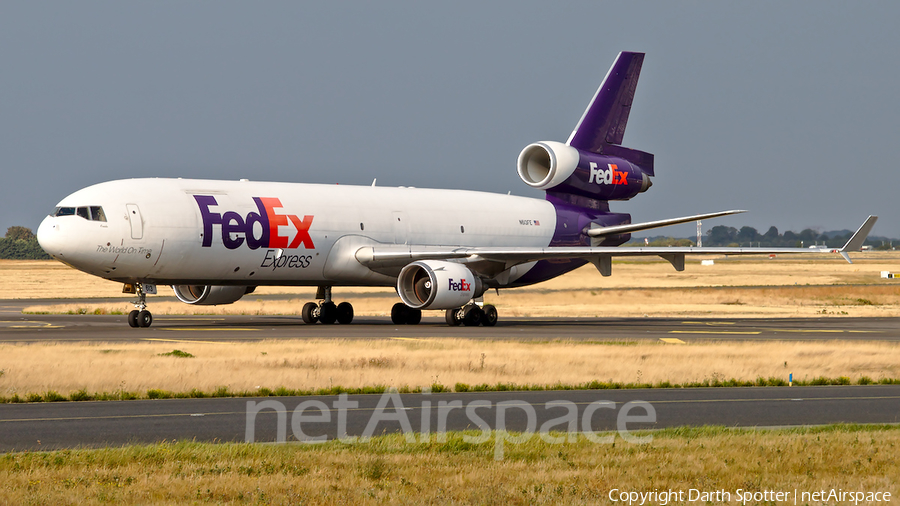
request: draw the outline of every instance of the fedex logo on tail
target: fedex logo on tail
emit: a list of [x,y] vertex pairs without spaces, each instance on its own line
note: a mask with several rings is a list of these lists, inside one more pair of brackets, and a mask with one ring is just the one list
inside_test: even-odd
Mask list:
[[[193,195],[199,207],[203,224],[202,247],[212,247],[214,226],[220,227],[221,242],[228,249],[236,249],[246,243],[250,249],[267,248],[281,248],[294,249],[302,246],[306,249],[315,249],[314,244],[309,234],[309,229],[315,216],[306,215],[301,219],[296,215],[280,214],[275,210],[283,207],[278,198],[266,198],[252,197],[259,212],[250,212],[245,217],[234,211],[214,212],[209,208],[219,206],[214,196],[204,195]],[[280,235],[279,228],[290,226],[294,229],[293,235]],[[260,223],[258,234],[255,224]]]
[[598,164],[594,162],[590,162],[590,172],[589,183],[613,185],[627,185],[627,172],[619,171],[616,164],[609,164],[607,169],[598,168]]

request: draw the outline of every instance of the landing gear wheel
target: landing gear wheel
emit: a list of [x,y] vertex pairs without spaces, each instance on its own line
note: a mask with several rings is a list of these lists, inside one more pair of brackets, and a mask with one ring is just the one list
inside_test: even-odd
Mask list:
[[407,308],[407,316],[406,325],[416,325],[420,323],[422,316],[422,311],[418,309]]
[[464,308],[463,324],[466,326],[478,326],[482,321],[484,313],[481,308],[476,305],[472,304]]
[[482,324],[486,327],[492,327],[496,325],[498,318],[498,313],[494,305],[485,305],[482,309],[483,313]]
[[336,318],[338,323],[342,324],[348,324],[352,322],[354,315],[353,306],[348,302],[343,302],[337,305],[336,312]]
[[315,324],[318,320],[318,315],[315,313],[318,308],[318,304],[311,302],[307,302],[303,307],[301,313],[302,318],[305,324]]
[[152,323],[152,315],[148,310],[143,310],[138,312],[137,318],[137,322],[139,327],[150,327]]
[[322,304],[319,308],[319,321],[325,324],[331,325],[337,320],[338,314],[337,308],[333,302],[327,302]]
[[137,328],[139,326],[138,323],[138,317],[139,311],[137,310],[132,310],[128,315],[127,319],[129,326],[133,328]]
[[460,310],[459,308],[452,308],[446,310],[445,315],[445,319],[446,323],[450,326],[458,326],[463,322],[459,319],[458,314]]
[[391,310],[391,320],[394,324],[398,325],[402,325],[407,323],[408,317],[408,313],[409,307],[402,303],[395,303]]

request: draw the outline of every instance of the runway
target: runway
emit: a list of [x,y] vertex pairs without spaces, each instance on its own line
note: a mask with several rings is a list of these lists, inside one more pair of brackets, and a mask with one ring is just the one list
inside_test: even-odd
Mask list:
[[[272,316],[232,315],[207,316],[155,315],[152,327],[135,329],[128,326],[125,315],[26,315],[21,312],[27,306],[61,303],[62,299],[21,299],[17,300],[0,300],[0,342],[79,341],[124,342],[157,341],[256,341],[270,339],[363,339],[460,337],[470,339],[533,341],[560,340],[588,341],[647,340],[673,339],[682,341],[723,340],[855,340],[900,341],[900,318],[861,318],[841,317],[799,318],[534,318],[502,316],[495,327],[447,327],[441,312],[427,312],[419,325],[395,325],[386,317],[356,317],[350,325],[305,325],[299,316],[281,315]],[[100,304],[107,299],[65,300],[68,304]]]
[[88,341],[103,342],[180,341],[256,341],[270,339],[335,339],[439,338],[456,337],[472,339],[529,341],[563,340],[584,341],[676,340],[685,342],[711,340],[833,340],[900,341],[900,318],[844,318],[840,317],[801,319],[695,318],[502,318],[495,327],[448,327],[442,317],[424,317],[420,325],[395,325],[386,317],[358,317],[349,325],[305,325],[298,316],[155,316],[151,328],[129,328],[125,316],[77,315],[26,315],[13,311],[0,311],[0,342]]
[[[844,423],[900,423],[900,385],[721,388],[567,391],[407,394],[384,398],[379,395],[351,395],[344,399],[334,396],[198,399],[17,404],[0,405],[0,452],[84,447],[97,447],[179,440],[191,440],[211,442],[246,441],[265,442],[343,438],[388,432],[438,432],[443,418],[447,430],[496,428],[501,421],[507,430],[540,432],[542,426],[548,429],[573,432],[653,429],[682,426],[719,425],[734,427],[774,427]],[[639,418],[654,413],[653,422],[627,421],[621,427],[622,416]],[[550,402],[574,403],[570,419],[564,419],[569,411],[565,406],[551,406]],[[294,411],[301,402],[306,402],[306,411]],[[534,419],[529,427],[529,411]]]
[[[616,430],[617,417],[629,401],[646,401],[655,413],[655,421],[628,424],[629,430],[708,424],[741,427],[813,425],[836,423],[900,423],[900,385],[874,385],[866,386],[721,388],[413,394],[399,396],[383,410],[376,409],[382,395],[351,396],[345,401],[359,405],[346,410],[342,427],[336,397],[306,397],[232,398],[14,404],[0,405],[0,451],[93,447],[178,440],[219,441],[268,441],[363,435],[377,413],[393,420],[374,424],[375,433],[398,431],[438,431],[439,403],[456,403],[461,407],[445,413],[446,430],[495,428],[502,418],[507,430],[529,430],[528,415],[532,411],[536,428],[567,413],[560,408],[548,409],[547,402],[574,402],[577,424],[557,426],[553,430],[600,431]],[[858,318],[828,317],[809,319],[688,318],[504,318],[494,327],[448,327],[440,317],[425,317],[420,325],[395,325],[386,317],[359,317],[350,325],[305,325],[298,316],[157,316],[151,328],[135,329],[128,327],[125,316],[77,315],[22,315],[21,308],[36,301],[0,301],[0,343],[62,342],[187,342],[194,341],[231,342],[276,339],[345,339],[350,340],[459,337],[474,339],[535,342],[558,340],[587,341],[659,341],[678,342],[734,340],[777,340],[800,341],[833,340],[900,341],[900,318]],[[296,406],[307,401],[320,401],[330,411],[312,414],[331,417],[327,423],[301,423],[299,436],[294,425]],[[263,403],[270,407],[248,419],[248,403]],[[479,402],[475,418],[464,408]],[[400,416],[402,412],[410,423],[405,430]],[[635,407],[634,414],[646,414],[646,410]],[[273,407],[284,411],[280,418]],[[505,406],[498,418],[498,406]]]

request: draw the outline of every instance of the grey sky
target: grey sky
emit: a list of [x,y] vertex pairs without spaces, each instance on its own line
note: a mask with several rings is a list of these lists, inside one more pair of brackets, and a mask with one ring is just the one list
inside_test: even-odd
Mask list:
[[[737,208],[752,212],[704,223],[786,230],[856,228],[869,213],[882,217],[872,234],[900,237],[900,172],[896,167],[896,138],[900,128],[900,2],[456,2],[440,4],[429,2],[2,2],[0,16],[0,227],[23,225],[34,228],[62,197],[84,186],[111,179],[157,176],[364,184],[459,188],[542,197],[518,179],[514,163],[521,148],[535,140],[565,140],[619,50],[647,52],[624,145],[656,154],[656,178],[649,192],[612,206],[640,221]],[[695,227],[684,224],[665,232],[689,236]]]

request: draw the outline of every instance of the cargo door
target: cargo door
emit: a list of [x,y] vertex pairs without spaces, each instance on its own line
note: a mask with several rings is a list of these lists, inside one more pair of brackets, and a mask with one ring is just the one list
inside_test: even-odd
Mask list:
[[143,223],[140,211],[136,204],[126,204],[127,211],[131,229],[131,239],[142,239],[143,233]]

